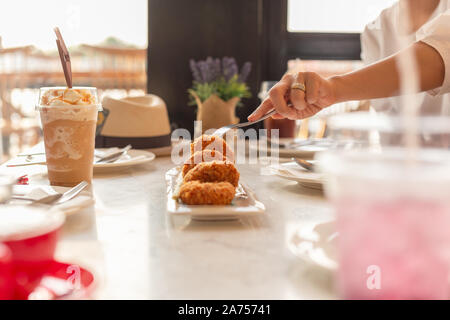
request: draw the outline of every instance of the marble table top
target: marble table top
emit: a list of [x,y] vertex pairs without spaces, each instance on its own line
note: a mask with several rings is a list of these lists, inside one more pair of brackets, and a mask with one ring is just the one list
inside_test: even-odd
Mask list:
[[[331,274],[320,272],[296,257],[287,249],[288,233],[304,223],[332,220],[333,214],[321,191],[305,188],[297,184],[266,173],[262,166],[257,164],[238,165],[242,180],[254,190],[258,199],[264,203],[268,211],[262,216],[224,222],[199,222],[186,217],[171,217],[166,214],[166,197],[165,172],[174,166],[170,157],[157,157],[153,162],[115,172],[95,174],[92,189],[96,202],[95,206],[68,217],[56,255],[58,260],[84,266],[96,273],[97,285],[93,298],[101,299],[336,299]],[[22,174],[45,173],[46,166],[7,168],[3,165],[1,169],[6,171],[19,170]],[[47,183],[45,175],[40,179],[31,179],[31,183]]]

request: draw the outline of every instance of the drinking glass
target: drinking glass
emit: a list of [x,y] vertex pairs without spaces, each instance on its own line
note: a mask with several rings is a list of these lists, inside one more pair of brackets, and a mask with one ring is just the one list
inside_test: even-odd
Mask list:
[[448,299],[450,250],[450,154],[449,147],[450,119],[439,117],[421,118],[417,120],[415,130],[408,134],[408,125],[402,118],[367,114],[354,114],[340,116],[330,120],[330,133],[333,139],[349,141],[358,140],[357,148],[337,149],[320,154],[317,162],[327,177],[325,191],[336,212],[338,234],[337,243],[339,269],[337,275],[337,287],[342,297],[349,299]]

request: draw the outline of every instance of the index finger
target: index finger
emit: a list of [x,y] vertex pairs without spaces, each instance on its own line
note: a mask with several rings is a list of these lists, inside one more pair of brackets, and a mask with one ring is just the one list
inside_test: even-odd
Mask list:
[[256,110],[249,116],[248,115],[248,120],[252,122],[256,121],[266,114],[270,111],[274,109],[274,107],[271,102],[269,98],[266,98]]

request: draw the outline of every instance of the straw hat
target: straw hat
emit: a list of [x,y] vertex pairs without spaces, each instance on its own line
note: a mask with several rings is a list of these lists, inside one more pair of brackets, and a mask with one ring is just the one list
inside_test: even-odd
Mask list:
[[169,118],[165,102],[156,95],[149,94],[144,96],[123,98],[119,100],[108,97],[103,98],[102,107],[110,112],[105,121],[104,125],[96,139],[96,147],[104,148],[115,147],[123,147],[130,144],[136,149],[145,149],[166,147],[171,145],[171,134]]

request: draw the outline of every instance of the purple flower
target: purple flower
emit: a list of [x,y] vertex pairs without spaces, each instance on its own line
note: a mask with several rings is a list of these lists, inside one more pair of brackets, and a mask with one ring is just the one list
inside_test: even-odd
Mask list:
[[190,61],[190,66],[194,81],[198,82],[202,82],[202,79],[198,68],[196,63],[192,58]]
[[208,71],[207,72],[207,77],[206,82],[212,82],[216,80],[221,75],[219,74],[221,73],[217,72],[214,60],[210,57],[208,57],[204,62]]
[[238,74],[238,69],[237,64],[234,58],[224,57],[222,60],[222,65],[223,75],[226,81],[228,81],[234,76],[237,74]]
[[199,61],[190,60],[190,68],[195,82],[204,83],[211,83],[217,81],[224,78],[226,82],[227,81],[238,75],[238,81],[245,82],[251,70],[251,64],[252,63],[248,62],[243,65],[240,73],[235,59],[231,57],[225,57],[221,59],[209,57],[205,60]]
[[199,61],[197,64],[198,68],[199,68],[202,80],[201,82],[203,83],[207,83],[210,82],[211,77],[210,75],[210,71],[206,62],[207,61]]
[[242,83],[245,83],[251,71],[252,65],[250,62],[247,62],[242,66],[240,74],[238,78],[238,81]]
[[217,58],[211,61],[211,68],[214,76],[214,80],[218,80],[220,79],[222,75],[221,64],[220,59]]

